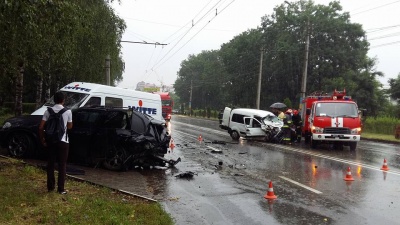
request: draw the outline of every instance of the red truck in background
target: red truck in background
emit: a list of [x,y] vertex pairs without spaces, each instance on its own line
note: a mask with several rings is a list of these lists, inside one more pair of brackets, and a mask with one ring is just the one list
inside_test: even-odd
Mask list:
[[310,143],[311,148],[316,148],[319,143],[326,143],[334,144],[337,146],[349,146],[352,151],[356,149],[358,140],[360,141],[362,123],[357,104],[352,100],[350,96],[346,96],[346,91],[335,91],[331,95],[319,93],[314,93],[302,100],[301,107],[302,123],[302,136],[304,136],[306,143]]
[[160,95],[162,103],[162,114],[164,118],[166,121],[170,121],[172,113],[173,105],[173,100],[170,95],[169,92],[163,92],[161,93],[157,93]]

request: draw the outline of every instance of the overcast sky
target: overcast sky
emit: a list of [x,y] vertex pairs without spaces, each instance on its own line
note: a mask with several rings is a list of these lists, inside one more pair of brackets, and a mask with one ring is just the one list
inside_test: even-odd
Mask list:
[[[284,2],[283,0],[121,0],[121,4],[114,2],[113,6],[116,12],[128,25],[122,40],[129,41],[166,44],[163,45],[122,43],[122,52],[125,63],[125,71],[123,75],[123,80],[118,86],[128,88],[136,88],[136,84],[141,81],[149,83],[171,85],[175,82],[180,65],[183,60],[187,59],[190,54],[197,54],[204,50],[218,50],[222,44],[226,43],[244,31],[260,26],[262,16],[272,14],[274,7]],[[350,12],[352,22],[362,24],[371,46],[368,56],[378,58],[377,70],[384,73],[385,77],[378,79],[385,85],[389,78],[396,78],[400,71],[400,0],[342,0],[343,11]],[[327,5],[330,1],[325,0],[315,0],[314,3]]]

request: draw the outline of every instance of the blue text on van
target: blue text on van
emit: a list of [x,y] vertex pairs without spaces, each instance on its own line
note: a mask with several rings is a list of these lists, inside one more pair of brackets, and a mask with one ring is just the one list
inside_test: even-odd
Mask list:
[[155,108],[139,107],[132,106],[133,109],[140,112],[150,115],[151,114],[156,115],[157,113],[157,109]]

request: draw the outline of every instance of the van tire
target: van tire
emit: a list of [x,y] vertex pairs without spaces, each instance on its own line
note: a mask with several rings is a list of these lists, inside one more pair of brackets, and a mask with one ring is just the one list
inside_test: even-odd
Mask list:
[[234,140],[239,140],[240,136],[238,132],[236,131],[232,131],[230,134],[231,138]]

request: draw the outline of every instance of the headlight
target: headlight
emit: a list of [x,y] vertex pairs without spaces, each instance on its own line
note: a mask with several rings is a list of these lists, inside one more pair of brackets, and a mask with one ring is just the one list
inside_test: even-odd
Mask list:
[[351,130],[351,134],[355,135],[360,134],[361,134],[361,130],[363,130],[359,127],[357,128],[355,128]]
[[323,128],[312,126],[311,131],[313,133],[323,133]]
[[10,122],[6,122],[3,126],[3,130],[4,129],[11,127],[11,123]]

